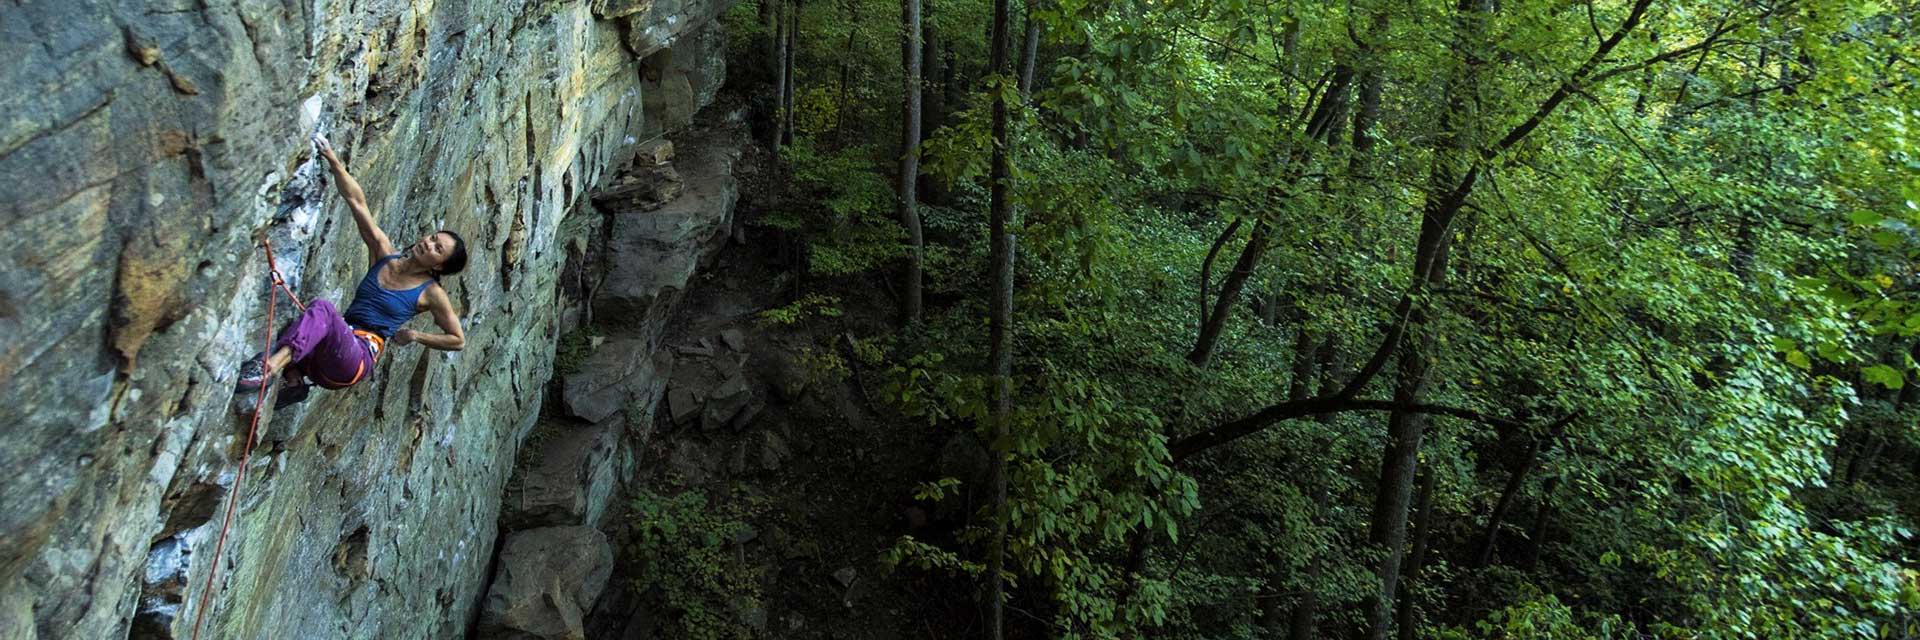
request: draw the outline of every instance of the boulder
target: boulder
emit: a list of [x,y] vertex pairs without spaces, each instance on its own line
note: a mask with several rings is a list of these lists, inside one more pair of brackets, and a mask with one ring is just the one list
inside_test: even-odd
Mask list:
[[574,525],[598,526],[618,483],[614,460],[623,420],[616,416],[599,424],[544,423],[530,439],[533,448],[526,452],[509,481],[502,505],[501,520],[504,526],[513,529]]
[[746,343],[744,335],[739,329],[726,329],[720,333],[721,342],[734,352],[744,352],[746,347]]
[[656,210],[619,212],[613,216],[607,245],[609,269],[594,302],[597,317],[634,318],[642,324],[663,322],[665,310],[655,308],[657,300],[677,298],[704,259],[724,244],[738,197],[737,182],[730,173],[738,152],[738,141],[716,140],[676,162],[686,186],[679,196]]
[[975,435],[969,432],[959,432],[949,438],[940,451],[936,469],[940,476],[958,478],[962,483],[960,496],[950,496],[934,505],[934,518],[947,522],[964,521],[973,502],[970,497],[975,489],[985,487],[989,471],[990,457],[986,448]]
[[674,448],[668,459],[668,470],[679,476],[684,485],[704,485],[714,479],[715,475],[720,469],[721,461],[718,454],[696,443],[681,440]]
[[730,426],[737,430],[742,430],[752,425],[764,409],[765,403],[757,397],[736,413],[730,422]]
[[748,434],[736,447],[730,465],[733,472],[737,474],[778,471],[785,460],[791,457],[791,451],[781,437],[769,431],[759,430]]
[[544,640],[585,640],[583,616],[606,585],[613,565],[613,553],[603,533],[589,526],[568,526],[527,530],[508,535],[499,556],[494,581],[488,590],[475,637],[483,640],[536,638]]
[[966,487],[985,485],[989,471],[990,459],[988,451],[973,433],[961,432],[949,438],[940,451],[938,463],[938,471],[942,477],[951,477],[959,479]]
[[645,340],[636,338],[616,338],[608,340],[589,356],[577,371],[564,376],[562,398],[568,414],[596,423],[607,419],[637,400],[650,401],[656,397],[672,370],[674,360],[669,353],[650,354]]
[[694,344],[676,345],[673,349],[675,353],[686,356],[711,357],[714,353],[711,346],[702,341]]
[[684,184],[672,165],[667,164],[630,171],[616,178],[592,195],[592,202],[603,211],[615,212],[648,211],[656,209],[678,197],[682,192]]
[[633,162],[635,166],[656,166],[665,165],[673,160],[675,150],[672,141],[662,138],[656,138],[639,144]]
[[737,374],[722,382],[709,393],[703,416],[703,426],[708,429],[714,429],[731,424],[737,415],[752,404],[754,397],[744,378]]
[[791,402],[797,401],[803,396],[811,382],[811,374],[792,352],[776,348],[764,350],[754,354],[766,376],[766,381],[782,399]]
[[668,393],[668,402],[671,419],[677,425],[686,425],[701,411],[701,402],[691,389],[680,387],[671,389]]

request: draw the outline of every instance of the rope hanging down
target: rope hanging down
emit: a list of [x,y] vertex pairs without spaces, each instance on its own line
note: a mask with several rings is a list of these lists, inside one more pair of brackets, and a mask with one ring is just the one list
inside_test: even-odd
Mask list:
[[[228,505],[214,549],[205,587],[193,623],[191,639],[198,640],[203,619],[209,604],[218,594],[214,587],[225,543],[235,512],[239,506],[239,498],[250,460],[251,452],[257,439],[257,427],[268,391],[275,386],[273,379],[278,375],[270,375],[269,379],[259,387],[238,471],[228,501]],[[306,308],[288,285],[277,268],[270,241],[263,241],[272,285],[270,289],[266,323],[263,329],[263,358],[271,354],[275,313],[279,293],[283,291],[295,307],[304,312]]]

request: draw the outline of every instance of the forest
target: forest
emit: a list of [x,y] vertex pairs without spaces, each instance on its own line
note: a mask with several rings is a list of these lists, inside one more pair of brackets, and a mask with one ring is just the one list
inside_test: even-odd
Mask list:
[[964,599],[978,623],[938,638],[1920,638],[1920,401],[1920,6],[1909,0],[1457,0],[1453,2],[1239,0],[758,0],[727,13],[731,87],[750,97],[755,140],[778,154],[767,205],[748,233],[775,238],[798,277],[782,318],[827,321],[867,309],[890,323],[830,361],[892,418],[886,429],[972,434],[989,453],[983,477],[929,475],[904,502],[965,505],[959,515],[901,534],[879,558],[892,572],[960,585],[926,597]]

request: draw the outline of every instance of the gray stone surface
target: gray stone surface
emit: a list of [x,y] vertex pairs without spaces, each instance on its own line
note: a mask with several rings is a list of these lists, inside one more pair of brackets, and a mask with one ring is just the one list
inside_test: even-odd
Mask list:
[[613,459],[624,422],[618,416],[599,424],[546,423],[529,440],[532,447],[514,471],[503,504],[502,525],[514,529],[572,525],[598,526],[618,483]]
[[494,580],[488,592],[475,638],[482,640],[536,638],[544,640],[584,640],[583,615],[607,584],[613,565],[612,551],[604,534],[590,526],[546,527],[513,533],[504,542]]
[[[601,218],[580,205],[604,174],[627,163],[639,141],[678,124],[649,115],[645,95],[661,92],[708,96],[720,84],[710,20],[729,0],[424,2],[381,0],[337,2],[71,0],[7,4],[0,14],[0,312],[0,463],[15,479],[0,494],[0,638],[125,638],[140,611],[144,634],[185,637],[193,609],[203,602],[218,521],[229,505],[237,506],[202,638],[443,638],[461,635],[480,601],[511,457],[550,376],[562,247]],[[238,363],[258,349],[269,287],[257,237],[272,238],[281,269],[301,296],[345,302],[369,259],[305,139],[324,128],[359,178],[383,227],[401,243],[444,226],[464,233],[474,257],[467,271],[445,283],[468,333],[458,354],[394,347],[359,388],[323,392],[267,427],[290,438],[274,460],[262,453],[234,491],[245,420],[228,409]],[[660,237],[698,233],[712,206],[659,219]],[[232,492],[217,508],[176,516],[205,485]],[[654,80],[639,72],[645,61],[685,38],[689,49],[669,57]],[[731,184],[692,187],[707,201],[731,200]],[[652,256],[661,265],[680,261],[678,243]]]
[[651,401],[660,393],[672,368],[672,356],[667,353],[650,354],[646,340],[637,338],[616,338],[607,341],[584,362],[579,371],[564,376],[562,396],[569,414],[593,422],[603,421],[626,408],[629,404],[643,399]]
[[737,446],[730,464],[732,471],[737,474],[745,474],[778,471],[785,460],[789,459],[792,454],[786,443],[780,436],[769,431],[761,430],[748,433]]
[[613,218],[608,251],[615,256],[595,300],[596,316],[642,327],[642,333],[658,332],[653,328],[665,319],[663,295],[675,301],[705,257],[725,242],[738,194],[731,166],[738,156],[738,142],[707,141],[699,144],[683,144],[675,164],[686,186],[678,198],[657,209],[617,212]]

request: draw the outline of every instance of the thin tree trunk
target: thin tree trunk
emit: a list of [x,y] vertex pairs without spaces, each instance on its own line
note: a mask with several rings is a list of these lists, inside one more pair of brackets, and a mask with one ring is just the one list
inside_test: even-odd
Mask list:
[[837,145],[844,147],[847,142],[849,113],[852,109],[850,90],[859,14],[858,7],[858,0],[846,0],[848,34],[843,52],[837,90],[838,102],[835,111],[835,139]]
[[1296,325],[1294,348],[1294,360],[1291,372],[1288,397],[1294,401],[1303,400],[1310,396],[1317,342],[1312,333],[1305,328],[1305,322]]
[[1551,501],[1558,485],[1558,477],[1549,477],[1543,489],[1541,499],[1528,533],[1530,542],[1529,551],[1522,563],[1523,568],[1531,568],[1536,564],[1543,550],[1546,529],[1551,513]]
[[[1377,640],[1385,640],[1391,627],[1394,600],[1397,590],[1407,533],[1408,512],[1426,419],[1423,415],[1396,410],[1388,418],[1388,443],[1385,449],[1371,517],[1369,542],[1384,553],[1375,573],[1379,586],[1369,608],[1367,637]],[[1398,378],[1393,401],[1402,406],[1418,403],[1424,390],[1430,365],[1427,353],[1433,344],[1430,333],[1422,331],[1421,337],[1402,348]],[[1410,325],[1421,328],[1425,320],[1423,307],[1416,306]]]
[[[1006,470],[1011,406],[1011,349],[1010,340],[1014,250],[1010,221],[1009,183],[1011,179],[1008,105],[1003,91],[993,91],[992,134],[994,139],[991,161],[989,194],[991,279],[994,289],[990,304],[990,357],[994,386],[992,413],[993,436],[990,446],[992,453],[989,475],[993,493],[994,530],[988,561],[990,612],[988,636],[991,640],[1001,640],[1004,636],[1004,605],[1002,572],[1004,568],[1008,522]],[[1008,0],[994,0],[991,43],[992,73],[1004,77],[1009,71],[1008,40]]]
[[797,87],[797,77],[795,73],[797,50],[797,31],[799,30],[802,7],[802,0],[793,0],[790,4],[789,23],[786,32],[785,58],[784,63],[786,79],[782,98],[786,115],[783,121],[783,129],[781,135],[784,143],[791,144],[794,139],[795,123],[797,119],[795,111]]
[[1412,547],[1408,557],[1403,579],[1408,584],[1399,599],[1396,614],[1397,636],[1399,640],[1414,640],[1416,628],[1414,623],[1415,603],[1413,588],[1419,582],[1429,548],[1434,478],[1432,468],[1421,469],[1418,482],[1416,511]]
[[771,134],[768,143],[769,149],[777,153],[783,142],[786,126],[786,120],[790,117],[787,96],[790,69],[787,63],[788,41],[786,31],[788,20],[786,16],[787,4],[778,0],[767,0],[774,5],[771,49],[773,57],[770,63],[775,81],[774,95],[775,99],[774,115]]
[[[1245,283],[1257,268],[1268,246],[1270,229],[1266,220],[1256,220],[1248,241],[1235,265],[1234,269],[1223,283],[1219,295],[1187,358],[1194,366],[1203,367],[1208,365],[1232,308],[1244,287]],[[1307,138],[1319,140],[1325,139],[1330,128],[1334,127],[1345,102],[1353,74],[1347,66],[1338,65],[1328,89],[1322,94],[1306,127]],[[1283,191],[1292,187],[1297,174],[1282,179],[1287,184],[1279,189]],[[1294,160],[1304,159],[1305,152],[1300,152]]]
[[[1370,521],[1369,542],[1384,553],[1375,571],[1379,587],[1368,608],[1366,638],[1386,640],[1392,627],[1395,600],[1406,541],[1408,512],[1426,418],[1410,411],[1396,410],[1388,418],[1388,436]],[[1471,105],[1473,71],[1470,66],[1447,80],[1447,109],[1441,115],[1413,270],[1414,281],[1429,290],[1441,288],[1448,275],[1447,261],[1453,233],[1450,225],[1461,204],[1455,198],[1455,185],[1460,183],[1458,163],[1466,161],[1471,144],[1459,129]],[[1414,339],[1402,342],[1393,401],[1403,407],[1420,403],[1428,379],[1435,336],[1426,327],[1427,305],[1415,304],[1408,307],[1406,325]],[[1459,0],[1461,41],[1472,43],[1478,20],[1465,14],[1488,10],[1489,0]]]
[[[939,129],[944,122],[945,105],[943,53],[938,31],[928,26],[922,30],[923,46],[922,64],[923,68],[921,134],[923,139]],[[918,194],[921,200],[930,204],[946,204],[944,192],[929,176],[921,174],[918,183]],[[923,24],[932,25],[934,5],[926,3],[923,7]]]
[[1845,481],[1847,485],[1858,484],[1871,468],[1885,447],[1887,439],[1872,434],[1862,453],[1852,459],[1848,466]]
[[[1868,474],[1887,444],[1887,439],[1878,433],[1873,425],[1861,425],[1865,428],[1858,429],[1864,442],[1855,446],[1858,450],[1845,466],[1844,483],[1849,486],[1857,483]],[[1907,407],[1920,395],[1920,384],[1907,378],[1892,403],[1893,415],[1903,416]],[[1920,340],[1916,340],[1909,348],[1908,356],[1920,359]]]
[[1245,284],[1260,262],[1268,243],[1268,223],[1264,220],[1257,220],[1250,234],[1248,241],[1234,267],[1222,284],[1212,310],[1205,318],[1196,341],[1196,345],[1186,358],[1196,366],[1203,367],[1207,366],[1234,303]]
[[1034,78],[1040,32],[1040,25],[1034,20],[1033,11],[1033,0],[1027,0],[1025,15],[1025,25],[1024,42],[1018,88],[1023,101],[1030,99]]
[[917,209],[915,189],[918,176],[918,146],[921,134],[921,75],[922,57],[920,0],[902,0],[903,105],[902,110],[903,131],[898,176],[897,208],[900,219],[908,234],[910,252],[906,274],[903,316],[906,324],[918,323],[922,314],[922,281],[924,250],[923,230]]
[[1197,326],[1200,331],[1204,331],[1208,324],[1209,312],[1208,308],[1212,266],[1218,254],[1226,242],[1230,240],[1242,223],[1242,218],[1235,218],[1217,237],[1203,261],[1200,275],[1198,305],[1199,321]]
[[[1317,610],[1318,600],[1317,591],[1310,588],[1300,595],[1288,621],[1288,639],[1293,640],[1314,640],[1318,634]],[[1318,583],[1323,573],[1323,557],[1317,554],[1309,562],[1305,582],[1310,585]],[[1325,495],[1323,490],[1316,494],[1317,499],[1324,499]]]
[[[1314,640],[1318,634],[1317,608],[1319,595],[1313,587],[1319,583],[1325,564],[1324,558],[1317,550],[1309,562],[1305,582],[1307,588],[1300,596],[1290,617],[1287,636],[1291,640]],[[1319,371],[1317,394],[1332,393],[1339,385],[1341,376],[1338,335],[1330,333],[1316,346],[1315,357]],[[1310,484],[1307,495],[1314,508],[1312,519],[1316,526],[1325,526],[1325,514],[1320,506],[1326,502],[1328,491],[1326,479],[1317,476],[1309,477]],[[1316,418],[1327,431],[1331,431],[1334,414],[1322,414]]]
[[1538,460],[1561,436],[1570,419],[1563,419],[1552,425],[1548,434],[1529,443],[1520,463],[1511,474],[1496,505],[1491,513],[1474,566],[1483,567],[1490,564],[1500,528],[1523,486],[1527,477],[1538,465]]

